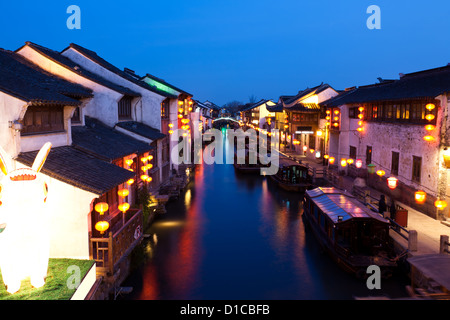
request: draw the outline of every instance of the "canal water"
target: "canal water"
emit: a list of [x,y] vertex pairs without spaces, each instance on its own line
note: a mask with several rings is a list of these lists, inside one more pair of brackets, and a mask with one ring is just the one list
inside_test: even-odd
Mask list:
[[257,174],[239,174],[232,164],[197,165],[193,180],[177,200],[168,203],[166,214],[158,216],[146,232],[149,236],[133,256],[137,266],[123,285],[133,287],[133,291],[123,298],[135,300],[242,300],[337,300],[371,296],[388,296],[393,298],[406,297],[405,285],[409,283],[407,278],[400,274],[386,280],[381,279],[381,289],[368,290],[365,279],[357,279],[341,270],[320,247],[313,235],[302,220],[302,195],[280,190],[269,177],[264,177]]

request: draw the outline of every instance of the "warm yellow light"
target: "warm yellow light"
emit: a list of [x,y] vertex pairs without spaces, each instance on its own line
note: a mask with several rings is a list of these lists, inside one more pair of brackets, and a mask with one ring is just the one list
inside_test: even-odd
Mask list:
[[435,207],[440,210],[442,210],[447,207],[447,202],[443,200],[439,200],[435,201]]
[[120,208],[118,209],[124,213],[130,208],[130,204],[125,202],[120,204],[119,204],[118,208]]
[[170,123],[168,124],[169,128],[173,128],[174,124],[173,126],[173,123]]
[[109,207],[107,203],[105,202],[99,202],[101,203],[97,203],[94,208],[96,212],[97,212],[101,215],[102,215],[107,211]]
[[173,130],[169,130],[168,132],[169,134],[173,134]]
[[183,101],[178,101],[178,103],[179,105],[183,105]]
[[184,109],[183,108],[179,108],[178,111],[179,113],[183,113]]
[[358,114],[358,118],[361,119],[363,119],[363,114]]
[[338,127],[339,125],[337,122],[333,124],[335,127]]
[[428,142],[434,141],[435,139],[433,136],[429,135],[426,136],[425,135],[423,139]]
[[95,229],[101,233],[102,235],[107,229],[108,231],[109,225],[110,224],[106,221],[100,221],[95,224]]
[[358,108],[359,112],[363,112],[364,110],[364,108],[362,107],[360,107]]
[[310,153],[314,153],[315,150],[314,149],[310,149]]
[[339,114],[340,111],[339,110],[335,110],[334,112],[336,115]]
[[303,146],[303,151],[306,152],[307,150],[307,146]]
[[332,112],[330,110],[326,110],[326,114],[330,114]]
[[133,164],[133,160],[132,159],[129,159],[125,160],[125,163],[129,166],[131,166]]
[[148,177],[146,180],[147,182],[151,182],[152,181],[152,177]]
[[385,175],[385,171],[381,170],[379,170],[375,173],[380,176],[380,177]]
[[363,125],[363,121],[358,121],[358,126],[362,126]]
[[145,175],[142,175],[140,176],[141,180],[146,181],[148,178],[148,176],[144,174]]
[[434,109],[435,107],[435,105],[431,103],[430,103],[426,105],[426,109],[430,111]]
[[324,155],[324,159],[329,159],[329,155],[325,154],[327,155]]
[[326,116],[325,120],[326,118],[326,120],[330,120],[330,116]]
[[334,117],[334,121],[338,121],[339,119],[339,117]]
[[433,125],[426,125],[425,128],[427,131],[431,131],[435,129],[435,126]]
[[426,120],[430,121],[434,120],[435,116],[433,114],[429,114],[425,116]]
[[124,198],[125,197],[129,195],[129,190],[127,189],[120,189],[119,191],[118,189],[118,194],[119,196]]
[[183,115],[182,114],[178,114],[178,118],[181,118],[179,119],[183,118]]
[[150,162],[153,158],[153,155],[150,155],[147,157]]
[[357,130],[358,132],[362,132],[363,131],[363,127],[358,127]]
[[128,185],[132,185],[134,183],[134,179],[129,179],[127,182]]
[[343,158],[342,160],[341,158],[341,165],[342,167],[346,167],[347,165],[347,160]]
[[319,130],[316,132],[316,134],[319,138],[320,137],[323,135],[323,131]]
[[335,160],[335,158],[334,157],[330,157],[329,159],[329,163],[332,164],[334,164]]
[[420,204],[424,203],[426,199],[426,193],[424,191],[420,190],[416,192],[415,193],[415,201]]
[[349,164],[353,164],[354,160],[350,158],[350,159],[347,160],[348,165]]

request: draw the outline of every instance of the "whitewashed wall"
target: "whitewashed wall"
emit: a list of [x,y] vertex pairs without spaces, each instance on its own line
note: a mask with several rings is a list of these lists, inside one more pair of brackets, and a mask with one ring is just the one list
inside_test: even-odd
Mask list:
[[142,96],[139,106],[142,110],[136,110],[136,119],[134,120],[141,122],[159,130],[161,130],[161,103],[165,98],[165,97],[146,89],[104,68],[95,62],[91,60],[79,52],[72,48],[68,48],[62,54],[81,66],[86,69],[105,78],[114,83],[128,88],[136,92],[139,92]]

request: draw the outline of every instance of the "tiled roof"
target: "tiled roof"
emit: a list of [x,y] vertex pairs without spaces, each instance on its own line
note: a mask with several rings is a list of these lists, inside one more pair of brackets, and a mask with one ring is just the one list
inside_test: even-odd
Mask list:
[[[134,173],[115,165],[101,160],[95,157],[70,146],[64,146],[62,147],[56,147],[51,149],[45,162],[41,172],[46,175],[76,187],[96,194],[101,195],[132,178]],[[31,167],[38,151],[19,153],[16,160]],[[52,187],[50,184],[49,189],[49,193],[51,193]]]
[[102,58],[95,52],[85,48],[77,44],[71,43],[68,48],[64,49],[63,52],[70,48],[74,49],[106,69],[137,85],[143,88],[151,91],[165,97],[173,98],[177,98],[177,96],[163,91],[140,80],[126,72],[118,68]]
[[125,122],[120,122],[116,124],[116,127],[119,127],[131,132],[152,140],[156,140],[164,138],[166,135],[162,133],[158,130],[142,123],[134,121],[123,121]]
[[18,54],[11,51],[0,49],[0,90],[21,99],[33,104],[78,105],[82,103],[76,98],[87,98],[92,96],[92,91],[80,85],[73,83],[51,74],[33,64]]
[[181,92],[179,93],[184,93],[184,94],[192,97],[193,95],[183,90],[176,87],[171,84],[166,82],[166,81],[148,73],[147,72],[146,76],[145,76],[140,79],[145,79],[143,78],[147,77],[163,84],[175,90]]
[[321,105],[330,107],[339,105],[381,101],[389,101],[413,99],[425,99],[434,98],[442,94],[450,92],[450,66],[443,67],[407,74],[403,76],[398,80],[386,81],[372,85],[358,87],[343,93],[332,99],[322,102]]
[[149,151],[153,149],[150,145],[141,141],[135,139],[127,135],[107,126],[98,120],[85,116],[85,126],[72,126],[72,141],[74,147],[94,155],[106,161],[112,161],[129,155],[134,153],[139,154]]
[[[75,73],[83,77],[122,94],[137,97],[141,96],[140,94],[130,89],[116,84],[104,78],[85,69],[74,62],[60,53],[40,45],[30,42],[26,42],[26,46],[27,45],[48,58],[53,61],[61,65]],[[16,51],[20,50],[20,48],[17,50]]]

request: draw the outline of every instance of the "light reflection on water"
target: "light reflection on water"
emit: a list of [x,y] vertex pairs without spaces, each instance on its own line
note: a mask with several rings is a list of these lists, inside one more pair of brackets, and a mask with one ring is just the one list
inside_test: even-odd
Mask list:
[[343,272],[322,251],[302,221],[302,196],[281,190],[267,177],[236,173],[232,164],[208,165],[197,166],[195,173],[195,179],[177,201],[167,204],[167,213],[158,217],[146,233],[151,235],[144,243],[146,262],[130,276],[124,285],[133,286],[134,290],[127,298],[144,300],[165,299],[282,299],[290,300],[305,299],[351,299],[355,296],[386,295],[393,297],[402,297],[406,295],[404,289],[405,279],[391,279],[382,281],[382,290],[368,291],[364,280],[359,280]]

